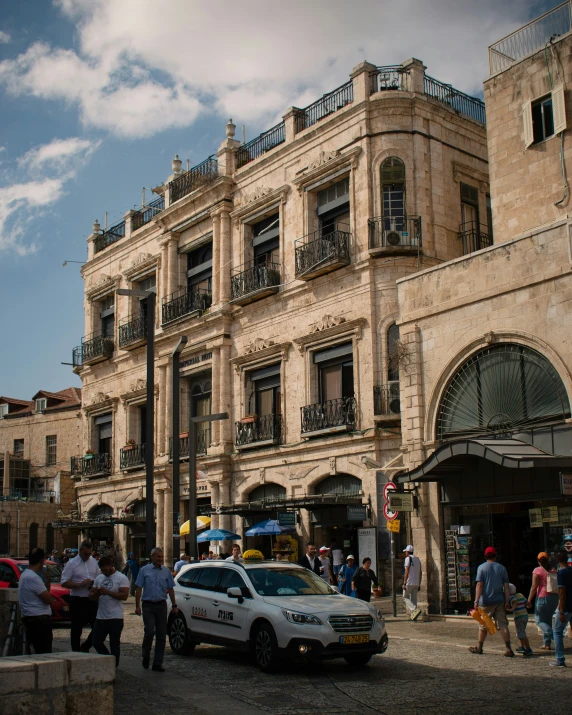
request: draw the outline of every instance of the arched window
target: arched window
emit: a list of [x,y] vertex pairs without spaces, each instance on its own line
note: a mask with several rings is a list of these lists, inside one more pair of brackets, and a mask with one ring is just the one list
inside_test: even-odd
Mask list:
[[387,329],[387,376],[388,382],[399,381],[399,355],[398,351],[399,343],[399,327],[394,323]]
[[276,483],[269,483],[258,486],[249,493],[247,498],[249,502],[260,501],[277,501],[286,498],[286,488]]
[[38,523],[32,523],[29,528],[29,548],[30,550],[38,546]]
[[88,512],[88,518],[94,520],[111,517],[113,513],[112,507],[105,504],[93,506]]
[[439,407],[437,425],[437,439],[445,439],[482,434],[505,432],[543,422],[570,418],[570,403],[563,383],[556,370],[548,360],[535,350],[515,344],[499,344],[481,350],[473,355],[459,368],[446,387]]
[[362,489],[362,481],[359,479],[350,475],[336,475],[327,477],[314,486],[314,493],[318,494],[357,495]]
[[406,187],[405,178],[405,166],[402,160],[397,157],[390,157],[383,162],[380,169],[381,179],[383,231],[404,231],[406,222],[405,191]]

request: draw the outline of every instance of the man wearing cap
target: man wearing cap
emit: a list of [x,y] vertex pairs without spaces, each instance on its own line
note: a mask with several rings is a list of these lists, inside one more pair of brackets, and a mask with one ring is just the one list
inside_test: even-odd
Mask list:
[[403,597],[407,611],[410,615],[411,620],[416,620],[422,611],[417,606],[418,592],[420,588],[422,579],[422,566],[419,558],[414,555],[414,547],[408,544],[404,550],[407,555],[404,562],[405,570],[403,584]]
[[[508,574],[505,567],[496,562],[497,554],[495,547],[488,546],[484,553],[486,561],[477,568],[475,608],[481,607],[496,624],[505,643],[506,649],[503,655],[507,657],[515,657],[511,646],[508,622],[505,609],[510,607],[510,595]],[[487,631],[485,625],[479,625],[478,645],[468,648],[472,654],[483,654],[483,645],[487,635]]]

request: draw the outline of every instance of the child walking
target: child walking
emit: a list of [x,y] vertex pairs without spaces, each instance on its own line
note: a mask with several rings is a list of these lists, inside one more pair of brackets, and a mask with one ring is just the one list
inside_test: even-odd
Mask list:
[[516,588],[513,584],[509,584],[510,598],[510,607],[507,611],[513,613],[515,627],[517,636],[520,642],[521,646],[515,650],[518,653],[522,653],[523,656],[531,656],[533,652],[526,634],[526,630],[528,621],[528,613],[526,605],[526,598],[520,593],[516,593]]

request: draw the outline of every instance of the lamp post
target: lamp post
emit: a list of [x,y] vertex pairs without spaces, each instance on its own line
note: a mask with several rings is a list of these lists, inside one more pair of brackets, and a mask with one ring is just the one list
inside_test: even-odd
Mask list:
[[117,289],[115,293],[119,295],[143,298],[147,299],[147,314],[146,337],[147,341],[146,360],[146,411],[145,444],[146,496],[146,550],[148,554],[155,545],[156,529],[154,507],[154,368],[154,333],[156,296],[154,291],[150,291],[131,289]]
[[172,494],[173,502],[172,506],[173,518],[173,559],[175,563],[178,559],[180,544],[180,443],[179,439],[180,427],[180,377],[179,360],[180,354],[189,340],[185,334],[180,339],[172,354],[172,437],[171,441],[172,445]]

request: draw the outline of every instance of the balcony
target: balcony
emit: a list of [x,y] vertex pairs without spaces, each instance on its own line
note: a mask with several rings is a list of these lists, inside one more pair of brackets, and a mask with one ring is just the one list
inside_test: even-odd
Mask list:
[[145,343],[147,334],[147,319],[145,315],[141,315],[135,319],[131,316],[121,322],[118,327],[118,338],[119,348],[128,349],[133,349]]
[[[211,441],[211,431],[210,427],[202,430],[197,430],[195,434],[196,438],[196,455],[201,456],[206,455]],[[187,433],[187,436],[179,436],[179,456],[180,460],[187,460],[189,455],[189,438]],[[172,461],[172,437],[169,440],[169,457]]]
[[312,126],[322,120],[330,116],[353,102],[353,82],[351,80],[340,87],[324,95],[318,100],[300,111],[296,118],[296,133]]
[[125,223],[125,219],[109,229],[104,230],[102,234],[97,237],[94,241],[94,253],[98,253],[114,243],[125,237],[125,232],[126,228]]
[[263,154],[271,150],[285,141],[285,123],[281,122],[249,142],[239,147],[236,152],[236,165],[237,169],[256,159]]
[[165,198],[162,196],[141,207],[142,208],[132,215],[132,231],[135,231],[148,223],[165,208]]
[[192,290],[184,289],[170,295],[165,298],[162,306],[162,324],[165,325],[185,316],[198,315],[207,310],[212,304],[212,295],[211,291],[203,289],[196,289]]
[[390,218],[378,217],[368,220],[369,244],[369,252],[371,257],[394,255],[401,255],[416,254],[422,249],[421,218],[416,216],[411,216],[406,218]]
[[145,464],[145,443],[141,444],[127,445],[120,450],[120,469],[123,470],[141,469]]
[[244,305],[263,298],[278,292],[281,281],[280,264],[270,262],[257,265],[252,262],[235,270],[231,275],[231,303],[239,305]]
[[467,255],[479,250],[493,246],[493,238],[489,231],[488,227],[480,225],[475,222],[468,222],[470,223],[461,224],[458,237],[462,241],[463,255]]
[[113,356],[114,346],[113,338],[103,335],[100,331],[82,338],[82,344],[73,349],[72,356],[72,361],[74,369],[93,364],[109,359]]
[[399,421],[401,409],[400,404],[400,388],[399,381],[395,380],[384,385],[374,386],[374,415],[394,419]]
[[340,398],[324,402],[301,407],[301,432],[304,437],[321,436],[325,434],[350,431],[355,428],[357,404],[355,398]]
[[244,417],[241,421],[235,423],[236,434],[235,438],[236,450],[242,450],[279,444],[281,441],[282,419],[281,415],[272,415]]
[[218,161],[215,155],[211,155],[205,161],[185,172],[169,183],[169,196],[171,205],[178,200],[189,194],[197,189],[212,183],[218,176]]
[[71,470],[72,476],[84,478],[107,476],[111,474],[111,455],[105,453],[101,454],[87,454],[82,457],[71,457]]
[[2,494],[0,489],[0,501],[36,502],[45,503],[57,503],[57,493],[54,491],[30,490],[25,489],[9,488],[7,494]]
[[334,231],[330,228],[318,230],[300,239],[295,242],[295,276],[301,280],[308,280],[350,264],[350,245],[351,235],[347,224],[336,224]]
[[485,103],[479,99],[465,94],[455,89],[450,85],[445,84],[425,74],[424,79],[424,92],[426,96],[437,101],[455,112],[456,114],[463,115],[484,125],[486,121]]

